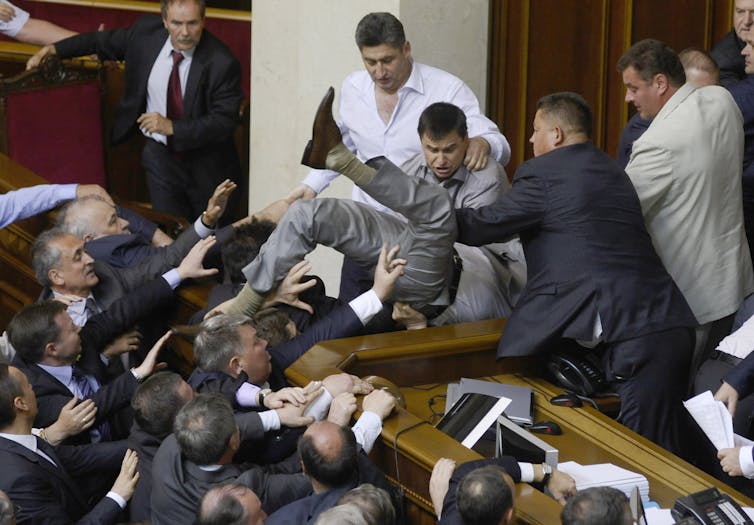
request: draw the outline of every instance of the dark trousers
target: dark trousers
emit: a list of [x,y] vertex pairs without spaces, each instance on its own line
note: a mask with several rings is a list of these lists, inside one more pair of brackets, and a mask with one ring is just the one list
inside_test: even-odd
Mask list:
[[[207,203],[217,185],[227,178],[238,182],[240,170],[237,154],[233,159],[234,150],[229,153],[230,159],[225,159],[228,165],[226,170],[222,164],[214,169],[208,169],[206,158],[197,160],[203,153],[194,151],[179,155],[173,154],[166,146],[148,138],[142,153],[142,163],[146,173],[148,188],[153,209],[186,218],[189,222],[193,222],[206,209]],[[232,216],[237,207],[238,190],[231,197],[221,224],[232,222]]]
[[691,419],[682,404],[686,393],[690,362],[695,339],[693,328],[677,328],[644,335],[624,341],[607,343],[604,356],[606,376],[612,387],[621,396],[621,411],[617,421],[668,450],[686,459],[691,458],[696,450],[696,446],[689,442],[688,436],[700,434],[698,427]]

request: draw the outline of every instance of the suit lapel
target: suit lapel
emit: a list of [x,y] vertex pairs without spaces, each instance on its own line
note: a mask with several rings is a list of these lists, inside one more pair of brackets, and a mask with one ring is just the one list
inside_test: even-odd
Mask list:
[[65,471],[59,458],[52,447],[41,439],[37,438],[37,445],[40,450],[54,461],[58,465],[55,466],[38,454],[13,441],[0,437],[0,449],[23,457],[30,462],[36,464],[43,470],[61,481],[77,501],[81,508],[86,508],[87,504],[72,478]]
[[206,65],[205,59],[207,46],[207,39],[208,35],[205,31],[196,49],[192,58],[183,99],[183,107],[184,109],[183,118],[191,118],[199,86],[201,83]]

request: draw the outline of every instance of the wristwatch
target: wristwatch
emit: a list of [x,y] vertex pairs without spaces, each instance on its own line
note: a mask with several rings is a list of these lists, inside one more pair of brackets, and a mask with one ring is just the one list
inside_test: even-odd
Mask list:
[[272,393],[272,390],[268,388],[259,391],[258,398],[260,407],[264,407],[264,397]]
[[551,477],[553,472],[553,467],[546,463],[542,463],[543,477],[542,482],[540,482],[544,485],[547,485]]

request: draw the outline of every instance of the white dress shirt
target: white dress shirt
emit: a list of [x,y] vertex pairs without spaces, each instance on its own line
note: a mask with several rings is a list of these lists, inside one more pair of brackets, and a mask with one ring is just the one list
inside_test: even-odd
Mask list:
[[[435,102],[450,102],[461,108],[466,115],[469,137],[482,136],[490,145],[490,154],[504,166],[510,158],[510,146],[495,124],[481,113],[477,98],[468,86],[455,76],[442,70],[414,62],[407,82],[398,90],[398,101],[389,122],[385,124],[379,114],[375,97],[375,85],[368,73],[364,70],[352,73],[344,80],[339,97],[339,125],[343,138],[343,143],[363,161],[383,155],[398,167],[422,150],[417,128],[419,117],[425,108]],[[339,173],[328,170],[312,170],[303,182],[319,194]],[[379,211],[389,211],[355,186],[352,200],[366,203]]]
[[[157,57],[153,66],[148,79],[146,113],[155,112],[163,116],[167,116],[167,88],[173,65],[172,51],[173,47],[169,36]],[[179,65],[179,75],[182,95],[185,94],[186,85],[194,50],[194,48],[189,50],[179,51],[185,56]],[[167,138],[164,134],[146,132],[142,130],[143,135],[163,144],[167,144]]]

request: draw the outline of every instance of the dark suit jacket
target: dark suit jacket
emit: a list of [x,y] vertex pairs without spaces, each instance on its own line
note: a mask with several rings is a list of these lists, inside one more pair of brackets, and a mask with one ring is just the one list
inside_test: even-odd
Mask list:
[[129,448],[136,451],[138,455],[138,464],[139,480],[135,491],[129,503],[129,521],[134,522],[149,521],[151,512],[150,501],[152,489],[152,468],[154,457],[162,442],[161,438],[151,435],[140,428],[137,423],[134,423],[130,434],[126,442]]
[[275,346],[269,349],[272,359],[273,371],[277,370],[281,373],[313,346],[321,341],[352,336],[357,334],[363,327],[360,320],[347,303],[338,307],[331,311],[328,315],[309,326],[306,330],[290,340]]
[[507,324],[498,349],[498,357],[529,355],[547,351],[550,346],[562,338],[592,340],[596,313],[600,315],[604,342],[614,342],[672,328],[695,326],[696,322],[686,302],[656,253],[646,230],[638,197],[628,177],[611,158],[588,142],[563,147],[527,161],[516,172],[511,190],[502,195],[496,203],[482,208],[457,210],[459,229],[458,241],[469,245],[480,245],[507,240],[514,234],[520,235],[527,263],[527,284]]
[[104,498],[89,511],[90,505],[80,491],[74,478],[77,474],[94,476],[103,468],[107,470],[117,467],[122,460],[124,451],[115,444],[101,444],[82,447],[59,447],[55,450],[44,442],[38,445],[42,451],[53,459],[59,467],[54,466],[37,454],[10,440],[0,438],[0,489],[6,492],[14,504],[20,508],[16,515],[17,523],[24,523],[53,525],[74,523],[95,525],[117,523],[121,509],[112,499]]
[[736,34],[735,30],[731,30],[711,49],[710,54],[715,60],[720,70],[720,84],[728,89],[746,76],[745,69],[745,62],[741,52],[745,44]]
[[506,455],[500,458],[485,459],[468,462],[461,465],[456,468],[450,480],[448,491],[444,499],[443,503],[441,519],[439,521],[439,525],[463,525],[462,519],[458,511],[456,498],[456,494],[458,486],[465,476],[478,468],[490,465],[497,465],[505,469],[506,471],[516,483],[520,482],[521,476],[520,469],[515,459]]
[[[238,181],[239,169],[238,156],[232,140],[232,134],[237,124],[242,94],[240,83],[240,65],[227,47],[205,29],[193,55],[183,99],[183,116],[174,122],[173,148],[184,155],[187,164],[201,171],[218,170],[225,172],[229,169],[228,177]],[[129,28],[82,34],[55,43],[57,54],[61,57],[72,57],[97,53],[102,60],[126,60],[124,93],[117,108],[112,133],[113,143],[121,143],[137,130],[137,118],[145,111],[148,78],[158,54],[168,37],[161,18],[152,15],[141,18]]]
[[[157,278],[113,303],[106,311],[90,318],[80,332],[82,351],[79,365],[89,373],[95,376],[102,386],[92,398],[98,408],[95,425],[106,420],[110,423],[115,436],[125,436],[131,425],[129,403],[138,384],[129,370],[111,380],[98,354],[105,344],[134,324],[146,313],[145,306],[153,309],[170,303],[173,297],[172,288],[161,278]],[[57,418],[63,405],[73,397],[70,391],[56,379],[34,363],[27,362],[17,355],[14,359],[14,366],[18,366],[27,376],[36,394],[39,409],[35,424],[42,427],[52,424]],[[88,431],[72,437],[66,443],[75,444],[89,441]],[[125,407],[126,411],[119,413]]]
[[[185,241],[174,248],[175,243],[164,247],[156,247],[151,244],[151,240],[146,240],[142,233],[134,232],[129,234],[108,235],[87,242],[85,246],[87,253],[96,260],[104,262],[116,268],[126,268],[138,265],[151,257],[167,257],[174,261],[175,254],[171,252],[183,253]],[[227,226],[216,231],[217,245],[212,249],[219,252],[219,247],[232,233],[232,226]],[[193,238],[193,234],[183,234]],[[195,231],[192,225],[188,230]]]
[[356,478],[353,482],[341,487],[336,487],[319,494],[311,493],[307,496],[292,502],[270,515],[265,523],[269,525],[297,525],[315,522],[321,513],[333,507],[343,494],[363,483],[369,483],[385,490],[391,495],[393,491],[383,473],[376,467],[362,451],[358,458],[358,472]]
[[[238,482],[251,488],[260,499],[266,512],[271,513],[286,504],[306,495],[311,492],[311,485],[307,477],[294,471],[300,470],[298,459],[294,456],[283,464],[261,467],[255,466],[249,467],[232,464],[224,465],[218,470],[210,472],[200,469],[198,465],[182,457],[175,435],[171,434],[164,440],[155,456],[152,471],[153,479],[151,501],[152,521],[154,525],[168,525],[193,522],[200,499],[211,486],[221,483]],[[260,417],[257,413],[251,412],[244,414],[236,415],[242,440],[260,440],[264,434]]]

